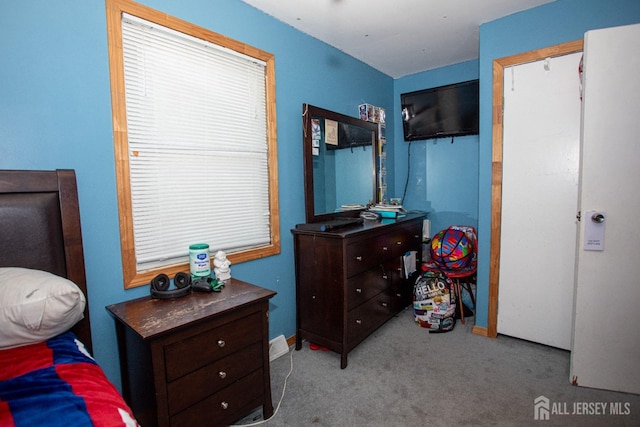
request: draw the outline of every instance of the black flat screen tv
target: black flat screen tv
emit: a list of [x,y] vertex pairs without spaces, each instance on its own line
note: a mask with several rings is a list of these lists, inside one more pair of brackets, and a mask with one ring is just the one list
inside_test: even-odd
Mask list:
[[479,80],[472,80],[464,82],[401,94],[401,102],[404,139],[408,141],[479,134]]

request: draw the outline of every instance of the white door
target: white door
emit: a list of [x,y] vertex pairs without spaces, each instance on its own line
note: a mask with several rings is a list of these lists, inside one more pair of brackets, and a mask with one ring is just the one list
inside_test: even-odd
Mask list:
[[500,266],[497,333],[516,337],[564,349],[570,349],[574,275],[580,132],[580,82],[578,70],[582,53],[574,53],[504,68],[503,169]]
[[[580,207],[582,216],[577,247],[574,325],[571,358],[570,380],[579,385],[640,394],[640,270],[639,266],[640,236],[640,192],[637,187],[640,182],[640,78],[640,25],[628,26],[587,32],[585,36],[583,128],[580,179]],[[598,211],[604,215],[604,229],[603,250],[585,250],[585,228],[591,221],[587,211]]]

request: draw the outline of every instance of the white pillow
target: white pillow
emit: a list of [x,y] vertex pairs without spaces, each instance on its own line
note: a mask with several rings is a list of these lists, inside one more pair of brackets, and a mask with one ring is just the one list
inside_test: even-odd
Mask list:
[[84,294],[72,281],[44,271],[14,267],[0,268],[0,349],[15,347],[44,341],[66,331],[82,319],[86,301]]

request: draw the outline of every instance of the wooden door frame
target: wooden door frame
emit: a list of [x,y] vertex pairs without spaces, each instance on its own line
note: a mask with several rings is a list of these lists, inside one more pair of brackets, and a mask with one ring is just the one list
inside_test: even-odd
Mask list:
[[[493,64],[492,153],[492,164],[491,227],[491,238],[489,277],[488,320],[486,336],[494,338],[497,336],[498,304],[500,264],[502,204],[503,138],[503,114],[504,68],[536,61],[583,51],[583,39],[573,41],[493,60]],[[576,78],[579,73],[576,69]]]

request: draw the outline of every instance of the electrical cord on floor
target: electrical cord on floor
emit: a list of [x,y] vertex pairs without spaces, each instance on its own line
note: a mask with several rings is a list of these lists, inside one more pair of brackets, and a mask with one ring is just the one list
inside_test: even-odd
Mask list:
[[293,370],[293,354],[295,350],[290,350],[290,369],[288,373],[285,378],[282,393],[280,399],[272,416],[266,419],[262,420],[252,423],[248,424],[230,425],[230,427],[237,427],[254,426],[262,424],[274,418],[276,415],[284,398],[285,393],[287,385],[287,382]]

